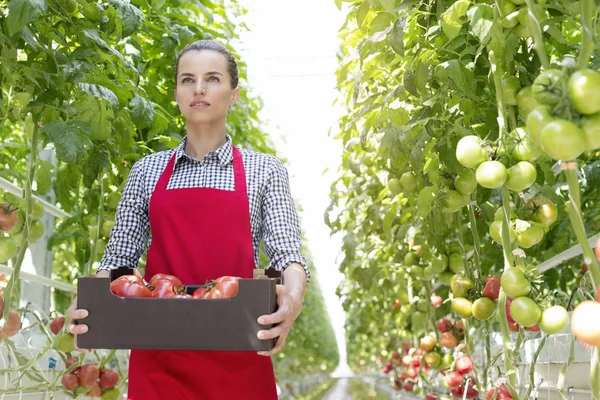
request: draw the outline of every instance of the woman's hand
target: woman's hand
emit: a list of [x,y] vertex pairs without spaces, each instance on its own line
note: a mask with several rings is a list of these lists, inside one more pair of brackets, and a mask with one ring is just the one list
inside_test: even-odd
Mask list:
[[68,307],[67,314],[69,318],[66,330],[74,336],[74,345],[78,350],[84,352],[88,352],[92,349],[82,349],[77,346],[77,335],[83,334],[88,331],[88,326],[84,324],[75,324],[75,321],[81,319],[88,317],[88,311],[84,309],[77,309],[77,298],[75,298],[72,304]]

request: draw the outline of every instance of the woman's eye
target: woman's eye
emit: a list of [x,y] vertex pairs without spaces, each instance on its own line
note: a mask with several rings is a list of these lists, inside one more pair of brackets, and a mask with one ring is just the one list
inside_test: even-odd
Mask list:
[[213,76],[208,79],[208,80],[213,82],[217,82],[220,80],[216,77]]
[[182,82],[185,83],[192,82],[192,79],[190,78],[184,78]]

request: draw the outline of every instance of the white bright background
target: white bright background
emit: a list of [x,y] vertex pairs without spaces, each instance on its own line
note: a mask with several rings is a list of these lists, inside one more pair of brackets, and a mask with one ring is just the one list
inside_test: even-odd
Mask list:
[[344,312],[334,291],[342,278],[338,268],[340,258],[341,241],[339,237],[331,237],[323,217],[330,200],[330,185],[335,179],[341,160],[341,143],[332,138],[338,132],[337,121],[342,109],[332,104],[337,95],[335,73],[337,66],[336,53],[339,43],[337,33],[344,21],[344,14],[339,11],[332,0],[305,0],[301,1],[271,0],[240,0],[240,4],[249,11],[242,19],[251,31],[242,35],[242,47],[237,49],[248,66],[249,91],[254,94],[261,96],[265,105],[261,116],[281,155],[287,159],[292,194],[302,207],[302,225],[316,268],[319,280],[336,334],[340,356],[340,374],[349,371],[346,362],[346,348],[344,328]]

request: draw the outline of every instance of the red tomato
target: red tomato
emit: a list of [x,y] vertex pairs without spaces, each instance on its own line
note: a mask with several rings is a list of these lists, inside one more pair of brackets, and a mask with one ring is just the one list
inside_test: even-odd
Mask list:
[[156,280],[154,288],[152,291],[152,297],[157,298],[165,298],[169,294],[178,293],[182,286],[176,284],[172,282],[167,280],[157,281]]
[[165,295],[165,298],[181,298],[190,299],[194,298],[190,295],[186,293],[180,293],[182,294],[176,293],[169,293]]
[[492,300],[497,300],[499,296],[501,284],[500,283],[500,278],[496,276],[488,276],[486,280],[485,286],[482,293],[484,297],[490,298]]
[[595,249],[595,254],[599,262],[600,260],[600,238],[597,239],[596,245],[594,251]]
[[446,318],[442,318],[437,321],[436,326],[437,330],[441,333],[443,333],[449,331],[452,326],[452,322],[448,319]]
[[402,365],[406,366],[410,366],[412,362],[412,357],[410,355],[406,355],[402,357]]
[[540,328],[538,324],[535,325],[530,327],[527,327],[523,328],[527,331],[532,332],[539,332],[540,330]]
[[440,343],[445,347],[449,349],[453,349],[454,348],[458,345],[458,341],[456,337],[450,332],[444,332],[443,334],[442,332],[440,339]]
[[69,391],[73,390],[79,386],[79,378],[73,373],[69,373],[62,376],[61,382],[65,390],[69,390]]
[[89,363],[81,366],[81,368],[79,371],[79,384],[82,386],[90,387],[94,385],[99,378],[99,371],[97,367],[96,363]]
[[110,289],[112,293],[120,297],[152,297],[152,291],[142,283],[141,284],[142,278],[132,275],[126,275],[118,278],[112,281],[110,285]]
[[218,290],[220,293],[220,298],[230,298],[236,295],[238,291],[238,282],[239,278],[231,276],[225,276],[217,279],[217,283],[214,289]]
[[420,367],[421,363],[421,361],[420,356],[414,356],[412,359],[411,365],[415,368],[416,368]]
[[403,385],[403,389],[408,392],[411,392],[413,389],[413,383],[408,381],[405,381]]
[[434,294],[432,294],[430,299],[431,301],[432,306],[435,308],[439,308],[442,304],[443,300],[441,296]]
[[100,374],[99,382],[102,389],[108,389],[113,388],[117,385],[119,378],[119,376],[117,372],[111,369],[104,369]]
[[513,300],[512,298],[508,297],[507,296],[505,307],[507,319],[510,326],[510,323],[515,323],[515,322],[510,312],[510,306]]
[[486,396],[486,400],[492,400],[495,393],[497,393],[496,398],[496,400],[512,400],[513,398],[509,390],[505,385],[502,385],[497,388],[493,388],[488,391]]
[[417,378],[418,374],[417,370],[413,368],[408,368],[410,369],[406,370],[406,376],[411,379],[413,379]]
[[158,282],[162,281],[166,281],[171,282],[177,286],[181,287],[183,284],[181,280],[175,276],[166,274],[158,273],[160,274],[155,274],[151,279],[149,283],[152,286],[157,286]]
[[64,325],[65,321],[65,317],[58,317],[51,321],[50,326],[50,330],[51,330],[53,334],[57,335],[62,329]]
[[518,332],[519,330],[519,325],[515,322],[508,322],[508,327],[511,332]]
[[456,372],[453,372],[448,375],[446,375],[444,379],[449,388],[452,389],[458,388],[463,382],[463,375],[458,372],[454,371]]
[[18,212],[14,205],[6,203],[0,203],[0,230],[5,231],[9,231],[13,229],[17,223],[18,219]]
[[425,400],[439,400],[439,396],[435,393],[427,393],[425,396]]
[[466,355],[461,355],[463,356],[459,356],[456,360],[456,371],[463,375],[467,374],[471,372],[473,368],[473,362],[470,356]]
[[[475,399],[477,398],[479,393],[478,393],[473,386],[469,385],[466,389],[464,386],[460,386],[456,388],[451,390],[451,394],[456,397],[462,398]],[[466,390],[466,394],[465,396],[465,392]]]

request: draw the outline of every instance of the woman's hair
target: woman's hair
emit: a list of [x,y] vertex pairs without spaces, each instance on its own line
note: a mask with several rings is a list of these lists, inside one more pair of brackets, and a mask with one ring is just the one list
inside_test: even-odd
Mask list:
[[232,54],[225,46],[218,42],[213,40],[198,40],[186,46],[177,57],[175,72],[175,86],[177,86],[177,82],[179,61],[182,55],[189,51],[204,51],[202,50],[214,51],[224,55],[228,66],[228,72],[230,76],[232,89],[236,88],[239,82],[238,67],[236,60]]

